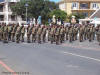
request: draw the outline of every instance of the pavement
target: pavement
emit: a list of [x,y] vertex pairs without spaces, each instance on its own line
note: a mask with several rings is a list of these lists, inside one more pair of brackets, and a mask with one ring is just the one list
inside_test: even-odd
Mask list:
[[29,44],[25,42],[26,43],[18,43],[20,44],[13,43],[11,42],[7,44],[2,44],[4,43],[0,42],[0,75],[100,75],[100,45],[99,47],[98,42],[94,41],[90,43],[87,41],[85,41],[81,43],[77,41],[73,42],[74,43],[69,43],[67,40],[66,42],[60,45],[50,44],[50,42],[41,44],[35,43],[29,43]]

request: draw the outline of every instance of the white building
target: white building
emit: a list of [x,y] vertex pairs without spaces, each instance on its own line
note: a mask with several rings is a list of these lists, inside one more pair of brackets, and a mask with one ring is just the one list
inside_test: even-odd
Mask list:
[[12,10],[11,12],[10,6],[16,4],[14,3],[21,1],[19,0],[0,0],[0,23],[4,23],[3,22],[7,24],[12,23],[17,23],[21,24],[22,23],[26,23],[26,22],[25,19],[26,21],[25,17],[21,16],[18,16],[12,15]]

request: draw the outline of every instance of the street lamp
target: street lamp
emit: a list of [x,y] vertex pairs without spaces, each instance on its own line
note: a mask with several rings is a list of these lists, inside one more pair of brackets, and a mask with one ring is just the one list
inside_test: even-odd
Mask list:
[[28,8],[28,6],[29,6],[27,2],[25,5],[26,9],[26,24],[28,20],[27,18]]

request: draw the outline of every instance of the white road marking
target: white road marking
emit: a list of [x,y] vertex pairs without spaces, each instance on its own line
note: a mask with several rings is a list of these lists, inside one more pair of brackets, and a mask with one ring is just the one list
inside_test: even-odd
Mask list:
[[79,66],[70,65],[66,65],[66,67],[73,68],[78,68]]
[[70,55],[79,57],[92,60],[100,62],[100,59],[98,59],[90,57],[80,55],[68,52],[62,52],[65,54],[69,54]]

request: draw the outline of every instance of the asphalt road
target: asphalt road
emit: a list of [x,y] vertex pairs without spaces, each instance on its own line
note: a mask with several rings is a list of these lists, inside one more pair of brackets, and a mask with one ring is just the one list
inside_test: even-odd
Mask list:
[[[69,43],[67,42],[61,45],[50,44],[50,43],[41,44],[35,43],[37,44],[29,43],[31,44],[26,43],[22,43],[18,44],[14,43],[2,44],[4,43],[0,42],[0,75],[100,75],[100,47],[97,42],[89,43],[88,41],[81,43],[77,42],[71,43]],[[10,72],[16,72],[16,74],[10,74]]]

